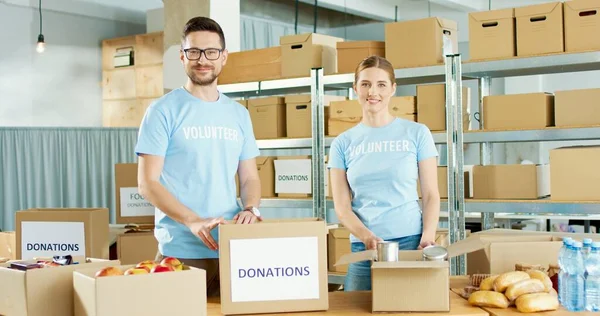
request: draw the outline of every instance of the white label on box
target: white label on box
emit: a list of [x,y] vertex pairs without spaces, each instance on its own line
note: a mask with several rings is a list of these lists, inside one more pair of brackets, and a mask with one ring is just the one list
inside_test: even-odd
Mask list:
[[142,216],[154,216],[155,212],[155,207],[151,203],[144,199],[142,195],[138,193],[137,187],[120,187],[120,204],[121,208],[120,215],[121,217]]
[[274,160],[275,174],[275,193],[282,193],[312,194],[312,168],[310,159],[286,159],[282,160]]
[[232,302],[246,302],[319,299],[319,267],[318,254],[319,250],[317,237],[290,237],[286,238],[245,239],[230,241],[231,283],[231,294]]
[[85,231],[83,222],[39,222],[25,221],[21,223],[21,255],[23,260],[30,260],[36,257],[50,257],[59,255],[86,256],[85,239]]

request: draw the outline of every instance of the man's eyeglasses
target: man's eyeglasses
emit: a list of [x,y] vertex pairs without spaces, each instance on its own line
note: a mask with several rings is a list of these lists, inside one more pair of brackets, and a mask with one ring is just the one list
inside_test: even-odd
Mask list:
[[202,54],[204,54],[205,58],[208,60],[217,60],[220,56],[222,51],[221,49],[213,48],[203,49],[193,48],[189,48],[183,50],[187,59],[195,61],[200,59]]

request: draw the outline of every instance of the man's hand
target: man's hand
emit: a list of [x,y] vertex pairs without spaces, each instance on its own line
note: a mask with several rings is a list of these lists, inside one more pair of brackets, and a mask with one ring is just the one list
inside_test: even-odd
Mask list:
[[235,215],[233,218],[236,224],[253,224],[257,221],[262,221],[262,217],[258,217],[251,212],[252,211],[243,210],[242,211]]
[[187,225],[191,232],[203,241],[203,242],[209,249],[214,250],[218,250],[218,244],[214,239],[211,234],[212,229],[216,228],[220,224],[226,224],[226,221],[222,218],[205,218],[192,221]]
[[371,235],[362,240],[365,245],[366,250],[375,250],[377,249],[377,245],[379,241],[383,241],[383,239],[374,235]]

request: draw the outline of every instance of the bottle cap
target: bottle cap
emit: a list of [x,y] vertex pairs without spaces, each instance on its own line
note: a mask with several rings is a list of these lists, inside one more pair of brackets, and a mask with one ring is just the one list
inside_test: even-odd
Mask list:
[[572,246],[576,249],[582,248],[583,246],[582,242],[576,241],[574,241]]
[[572,245],[573,241],[570,237],[566,237],[563,239],[563,243],[567,245]]
[[600,242],[593,242],[592,245],[593,248],[596,248],[600,249]]
[[592,239],[588,238],[584,238],[586,239],[583,239],[583,244],[586,245],[591,245],[592,243]]

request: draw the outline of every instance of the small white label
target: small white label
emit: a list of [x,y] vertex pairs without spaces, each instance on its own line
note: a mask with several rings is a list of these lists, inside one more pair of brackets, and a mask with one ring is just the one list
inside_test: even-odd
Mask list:
[[21,254],[23,260],[30,260],[36,257],[50,257],[59,255],[86,256],[85,239],[85,230],[83,222],[34,222],[26,221],[21,223]]
[[247,302],[318,299],[320,292],[319,280],[318,237],[291,237],[285,238],[247,239],[230,241],[231,277],[231,294],[232,302]]
[[312,194],[312,168],[310,159],[286,159],[282,160],[274,160],[275,172],[275,193],[282,193]]
[[121,209],[120,214],[121,217],[142,216],[154,216],[155,212],[155,207],[151,203],[144,199],[142,195],[138,193],[137,187],[120,187],[120,205]]

